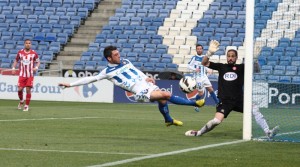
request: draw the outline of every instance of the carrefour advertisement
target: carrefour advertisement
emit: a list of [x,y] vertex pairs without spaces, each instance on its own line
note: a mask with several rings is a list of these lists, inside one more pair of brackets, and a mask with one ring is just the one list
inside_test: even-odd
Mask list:
[[[179,80],[158,80],[157,79],[156,84],[161,90],[170,92],[171,93],[174,95],[182,97],[187,99],[194,100],[197,94],[197,90],[194,91],[188,94],[183,93],[180,89],[179,86]],[[137,103],[137,101],[135,99],[133,94],[124,90],[120,88],[115,86],[114,89],[114,102],[123,103]],[[206,104],[207,105],[215,105],[215,103],[209,93],[205,90]],[[213,80],[212,84],[216,94],[217,94],[217,89],[216,91],[217,86],[217,82],[214,82]]]
[[[106,102],[113,103],[113,85],[110,81],[105,80],[98,82],[91,83],[91,84],[63,89],[57,85],[61,82],[67,82],[69,83],[78,80],[78,78],[73,78],[51,77],[35,77],[33,86],[32,91],[32,100],[63,101],[69,101],[92,102]],[[18,89],[17,84],[18,80],[18,76],[0,76],[0,99],[13,99],[18,100],[18,95],[17,93]],[[24,90],[24,94],[26,94],[25,89]]]

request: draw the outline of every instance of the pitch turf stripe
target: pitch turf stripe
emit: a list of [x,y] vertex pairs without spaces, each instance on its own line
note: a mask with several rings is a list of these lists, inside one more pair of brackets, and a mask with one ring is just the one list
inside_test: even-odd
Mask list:
[[235,144],[239,143],[246,142],[246,140],[239,140],[235,141],[229,142],[214,144],[208,145],[192,148],[175,151],[162,153],[149,155],[141,157],[139,157],[128,159],[123,160],[119,161],[111,162],[98,165],[88,166],[89,167],[101,167],[112,166],[124,164],[137,161],[141,161],[142,160],[155,158],[172,155],[183,153],[200,150],[204,149],[217,147],[222,146]]
[[0,148],[0,152],[1,150],[4,151],[21,151],[38,152],[50,152],[67,153],[75,153],[92,154],[107,154],[116,155],[116,154],[123,155],[140,155],[138,156],[152,155],[150,154],[134,153],[127,153],[111,152],[102,152],[86,151],[76,151],[60,150],[46,150],[30,149],[26,149],[10,148]]

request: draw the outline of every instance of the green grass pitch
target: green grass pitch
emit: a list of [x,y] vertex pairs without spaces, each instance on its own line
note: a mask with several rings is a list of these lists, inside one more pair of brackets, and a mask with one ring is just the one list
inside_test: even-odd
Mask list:
[[[96,103],[61,102],[31,101],[30,112],[24,112],[16,109],[18,101],[0,100],[0,166],[11,167],[54,167],[80,167],[98,165],[135,158],[188,149],[241,140],[242,136],[242,114],[233,112],[223,123],[211,132],[200,137],[184,137],[184,132],[191,129],[198,129],[214,116],[214,107],[203,107],[199,113],[195,112],[193,107],[173,105],[169,106],[172,116],[184,122],[184,127],[166,127],[156,104],[118,104]],[[153,158],[121,164],[116,166],[144,167],[149,166],[167,167],[165,166],[180,167],[186,166],[191,167],[212,166],[249,167],[257,166],[274,167],[280,167],[284,166],[295,167],[300,166],[300,159],[299,155],[300,143],[247,141],[235,144],[213,147]]]

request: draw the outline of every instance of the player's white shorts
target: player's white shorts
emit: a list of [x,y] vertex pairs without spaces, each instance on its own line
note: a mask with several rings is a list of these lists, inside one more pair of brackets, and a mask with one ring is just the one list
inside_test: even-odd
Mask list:
[[212,85],[207,76],[201,76],[203,77],[198,77],[196,78],[197,84],[197,89],[200,91],[204,91],[204,88],[209,87],[213,86]]
[[135,100],[139,102],[148,102],[150,101],[150,97],[151,93],[152,92],[159,89],[159,87],[150,82],[147,82],[147,86],[146,84],[142,86],[142,87],[141,91],[137,92],[134,97],[135,97]]

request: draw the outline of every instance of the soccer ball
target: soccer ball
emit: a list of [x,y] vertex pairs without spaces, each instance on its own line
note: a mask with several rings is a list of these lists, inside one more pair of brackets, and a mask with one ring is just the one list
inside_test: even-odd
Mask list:
[[197,84],[195,79],[191,77],[186,77],[182,78],[179,82],[179,86],[181,90],[185,93],[189,93],[193,92],[196,88],[196,86]]

